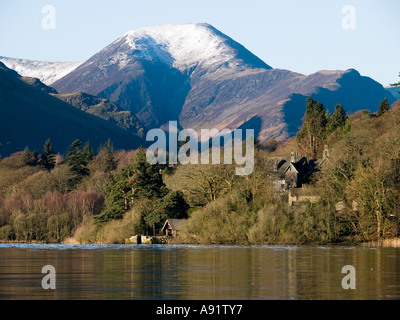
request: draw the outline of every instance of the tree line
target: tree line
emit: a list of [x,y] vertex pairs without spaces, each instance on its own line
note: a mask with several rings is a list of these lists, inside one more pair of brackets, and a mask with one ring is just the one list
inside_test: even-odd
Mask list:
[[104,184],[108,182],[112,171],[118,167],[112,142],[109,140],[99,148],[96,156],[89,142],[83,143],[79,140],[74,141],[66,151],[65,159],[54,151],[51,141],[49,138],[44,144],[42,152],[32,151],[27,147],[21,152],[16,153],[0,161],[0,241],[19,241],[60,242],[73,235],[82,223],[101,213],[104,208],[104,199],[105,195]]
[[[227,164],[209,165],[178,165],[171,167],[159,164],[151,165],[147,162],[145,150],[114,150],[112,142],[108,141],[95,152],[88,142],[74,141],[65,152],[65,158],[54,151],[50,140],[46,141],[40,154],[28,149],[0,160],[0,241],[31,241],[60,242],[71,236],[84,243],[123,243],[125,239],[135,234],[158,235],[167,218],[186,219],[177,241],[188,243],[217,244],[268,244],[333,243],[343,241],[359,242],[397,236],[400,193],[397,186],[400,181],[400,107],[391,108],[384,98],[376,113],[361,111],[349,116],[342,105],[337,105],[333,113],[329,113],[321,103],[308,96],[305,102],[306,108],[303,125],[297,136],[283,143],[274,142],[273,148],[264,148],[256,143],[254,172],[247,176],[236,176],[234,165]],[[277,178],[271,158],[286,156],[293,150],[308,158],[318,159],[325,144],[330,148],[329,163],[311,175],[308,188],[321,199],[315,203],[305,202],[292,208],[288,204],[287,193],[277,192],[274,184]]]
[[[321,152],[327,136],[339,130],[344,134],[350,133],[351,127],[351,122],[347,115],[347,113],[341,104],[337,104],[332,115],[330,113],[319,101],[314,101],[311,95],[306,100],[306,110],[302,127],[296,137],[299,146],[305,155],[306,156],[316,159]],[[362,111],[370,117],[380,117],[391,109],[390,108],[387,98],[384,98],[380,104],[376,114],[370,114],[367,110]]]

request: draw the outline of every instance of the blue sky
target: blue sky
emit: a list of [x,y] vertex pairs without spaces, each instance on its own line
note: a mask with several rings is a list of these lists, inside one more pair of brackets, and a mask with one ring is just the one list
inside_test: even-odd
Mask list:
[[[207,22],[243,45],[274,68],[287,69],[305,74],[309,74],[324,69],[344,69],[355,68],[363,75],[371,77],[385,85],[399,81],[398,75],[400,71],[400,0],[285,0],[281,1],[257,0],[204,0],[200,1],[182,0],[41,0],[0,0],[0,55],[11,57],[50,61],[84,61],[129,30],[152,25],[163,24]],[[42,8],[46,5],[52,5],[56,11],[56,29],[47,30],[42,28]],[[355,29],[343,29],[342,22],[350,16],[341,12],[345,5],[351,5],[355,11]]]

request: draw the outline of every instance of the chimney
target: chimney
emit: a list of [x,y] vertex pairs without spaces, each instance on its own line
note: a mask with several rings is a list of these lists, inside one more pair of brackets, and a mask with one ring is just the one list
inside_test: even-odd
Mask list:
[[324,145],[323,156],[323,160],[325,160],[329,159],[329,150],[328,145]]
[[295,163],[296,161],[296,155],[294,151],[292,151],[290,156],[291,160],[290,158],[291,163]]

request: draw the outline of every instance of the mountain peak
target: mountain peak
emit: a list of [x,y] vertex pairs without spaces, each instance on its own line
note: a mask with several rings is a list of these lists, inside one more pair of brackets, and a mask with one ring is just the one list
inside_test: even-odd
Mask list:
[[195,24],[157,25],[129,31],[81,65],[74,71],[56,82],[53,86],[61,93],[81,91],[107,99],[136,115],[147,129],[164,127],[170,121],[178,121],[181,128],[192,128],[197,131],[203,128],[233,129],[237,128],[252,127],[261,142],[265,142],[272,138],[286,138],[296,133],[305,111],[305,99],[311,94],[332,110],[337,103],[342,103],[350,113],[362,107],[373,109],[387,92],[372,80],[360,76],[356,70],[323,70],[307,76],[285,70],[273,69],[243,46],[207,23]]
[[219,66],[224,65],[229,68],[233,68],[242,63],[252,65],[256,68],[263,68],[268,69],[272,68],[252,54],[242,46],[218,30],[208,23],[193,23],[191,24],[174,24],[160,25],[145,27],[127,32],[119,39],[115,43],[123,41],[135,53],[150,60],[159,59],[170,64],[181,71],[190,69],[199,65],[208,67],[214,65]]

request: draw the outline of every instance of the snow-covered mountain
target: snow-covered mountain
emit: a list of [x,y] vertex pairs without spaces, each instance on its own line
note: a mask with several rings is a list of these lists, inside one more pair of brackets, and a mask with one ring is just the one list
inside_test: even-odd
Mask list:
[[0,56],[0,62],[3,62],[8,68],[12,69],[21,75],[21,76],[37,78],[47,85],[50,85],[54,82],[63,77],[77,68],[82,62],[50,62],[21,59],[12,58]]
[[53,84],[59,93],[68,93],[80,91],[108,99],[136,114],[141,121],[147,127],[160,127],[172,119],[178,119],[187,95],[195,83],[194,79],[208,76],[224,78],[227,74],[237,74],[248,69],[270,69],[272,68],[241,45],[207,24],[186,24],[184,25],[168,25],[149,27],[128,32],[82,64],[74,71]]
[[372,79],[361,76],[355,69],[317,72],[311,75],[304,75],[287,70],[274,69],[237,42],[208,24],[184,24],[155,26],[129,31],[52,85],[59,93],[70,93],[80,91],[110,100],[135,114],[147,129],[165,126],[170,120],[177,120],[182,127],[197,130],[211,128],[224,129],[253,128],[261,142],[265,142],[272,138],[285,139],[296,133],[305,109],[305,97],[311,94],[332,111],[337,103],[342,103],[347,111],[352,112],[361,109],[377,110],[381,100],[387,95],[389,102],[395,99],[381,85]]
[[[199,67],[211,69],[223,66],[226,68],[242,68],[243,63],[262,68],[270,69],[270,67],[249,52],[239,44],[217,30],[208,24],[186,24],[182,25],[165,25],[142,28],[128,32],[110,46],[118,45],[123,43],[128,44],[128,51],[118,53],[124,56],[120,66],[124,66],[132,52],[137,52],[141,57],[151,61],[157,59],[183,72]],[[118,59],[122,56],[113,55]]]

